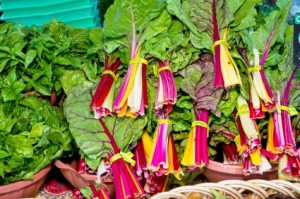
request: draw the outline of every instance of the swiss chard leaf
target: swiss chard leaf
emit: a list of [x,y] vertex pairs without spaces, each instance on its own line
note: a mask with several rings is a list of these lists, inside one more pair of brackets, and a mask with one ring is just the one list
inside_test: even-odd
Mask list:
[[[79,86],[72,88],[69,93],[68,97],[65,101],[64,108],[69,125],[70,130],[82,154],[87,158],[87,162],[91,168],[96,169],[98,166],[102,158],[107,157],[107,153],[111,148],[110,143],[102,127],[97,119],[95,119],[93,114],[90,110],[89,107],[91,100],[90,90],[93,88],[91,86],[79,85]],[[147,123],[147,117],[140,117],[135,119],[124,117],[111,116],[103,118],[103,119],[111,133],[112,133],[120,149],[126,151],[131,144],[137,141],[141,137],[143,130]]]
[[181,89],[189,94],[195,101],[195,108],[200,109],[204,109],[211,110],[214,114],[221,115],[217,107],[223,93],[223,89],[217,89],[213,86],[214,72],[214,68],[213,63],[211,60],[211,55],[207,54],[204,54],[199,61],[191,65],[190,65],[179,73],[185,78],[181,84]]

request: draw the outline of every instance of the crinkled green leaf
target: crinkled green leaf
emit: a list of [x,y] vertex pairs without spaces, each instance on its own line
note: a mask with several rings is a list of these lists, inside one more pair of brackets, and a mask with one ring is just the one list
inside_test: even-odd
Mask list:
[[255,16],[256,18],[257,12],[255,6],[257,6],[257,4],[262,2],[262,0],[242,0],[244,1],[236,0],[229,0],[228,2],[227,0],[228,7],[231,11],[231,13],[234,13],[234,20],[232,24],[229,26],[235,31],[239,31],[245,29],[249,27],[253,27],[256,23]]
[[181,97],[180,97],[177,99],[176,106],[182,108],[188,109],[192,109],[193,107],[193,103],[191,97],[187,96],[183,96]]
[[163,33],[155,37],[150,37],[144,45],[144,51],[145,51],[152,56],[153,56],[163,61],[170,59],[170,53],[174,51],[183,41],[184,37],[182,30],[183,26],[179,21],[172,21],[171,25],[171,21],[169,16],[167,22],[170,22],[168,31],[163,32]]
[[142,32],[146,27],[150,21],[158,16],[162,10],[164,6],[164,1],[151,0],[145,1],[136,0],[130,1],[115,0],[113,4],[109,7],[106,13],[105,18],[103,25],[103,33],[105,37],[114,38],[118,38],[124,36],[128,36],[128,34],[132,33],[132,22],[131,11],[133,12],[135,25],[137,31]]
[[182,90],[189,94],[192,99],[197,100],[196,95],[196,89],[197,85],[201,78],[203,74],[203,72],[200,67],[199,68],[197,64],[193,64],[188,67],[183,71],[181,73],[184,78],[180,86]]
[[222,114],[226,117],[227,117],[231,116],[236,107],[237,99],[239,95],[239,94],[236,89],[229,89],[231,90],[227,91],[226,96],[222,98],[218,105],[218,107]]
[[183,70],[179,73],[185,78],[181,84],[181,89],[190,95],[195,101],[195,108],[200,109],[206,109],[211,111],[218,115],[220,114],[217,108],[219,102],[223,92],[223,89],[216,89],[213,84],[214,76],[214,68],[212,60],[210,55],[207,54],[202,56],[202,57],[198,62],[188,66]]
[[182,1],[178,0],[166,0],[167,5],[167,9],[170,14],[174,15],[191,30],[192,33],[198,36],[199,36],[199,30],[196,25],[192,23],[192,21],[190,17],[190,13],[191,5],[189,1],[185,0]]
[[262,52],[264,49],[266,45],[268,39],[270,35],[274,32],[274,35],[272,36],[270,46],[272,46],[281,35],[285,32],[287,25],[287,17],[289,13],[289,9],[291,5],[292,1],[293,0],[276,0],[276,4],[278,7],[278,9],[274,9],[269,15],[265,16],[264,14],[262,19],[264,23],[264,24],[258,26],[258,28],[251,35],[253,46]]

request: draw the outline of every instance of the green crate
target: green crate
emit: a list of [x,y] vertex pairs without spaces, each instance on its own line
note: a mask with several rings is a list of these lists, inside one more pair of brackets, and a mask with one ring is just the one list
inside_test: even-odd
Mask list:
[[12,9],[16,9],[29,8],[45,6],[49,6],[57,4],[71,2],[76,1],[74,0],[0,0],[0,3],[3,10]]
[[14,18],[21,17],[36,16],[43,15],[60,12],[65,12],[69,10],[72,10],[84,7],[91,6],[95,0],[74,0],[76,1],[62,3],[60,4],[55,4],[47,6],[35,7],[24,8],[14,9],[6,9],[8,10],[2,9],[2,11],[5,19],[6,18]]
[[66,21],[65,23],[72,26],[76,27],[85,28],[91,28],[100,27],[100,19],[97,15],[97,17],[89,17],[76,20],[70,21]]
[[0,19],[7,22],[12,22],[19,23],[25,26],[32,25],[40,25],[46,22],[50,22],[54,17],[56,20],[64,22],[65,21],[73,21],[78,19],[97,16],[98,15],[97,2],[93,2],[93,4],[91,5],[63,12],[56,12],[50,13],[43,15],[26,16],[18,17],[7,17],[4,15],[1,16]]

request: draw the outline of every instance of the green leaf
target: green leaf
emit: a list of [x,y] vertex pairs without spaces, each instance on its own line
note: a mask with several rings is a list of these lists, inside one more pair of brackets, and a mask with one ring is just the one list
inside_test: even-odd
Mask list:
[[30,50],[26,53],[25,61],[24,65],[26,69],[31,63],[32,63],[37,54],[37,51],[35,50]]
[[84,71],[76,70],[72,71],[68,70],[64,70],[60,79],[61,84],[64,91],[68,96],[69,93],[71,88],[77,85],[88,83],[86,80],[85,76],[83,72]]
[[165,6],[164,1],[151,0],[145,1],[136,0],[130,1],[115,0],[113,4],[109,7],[106,13],[105,18],[103,25],[103,33],[105,37],[112,38],[119,38],[125,36],[129,33],[135,34],[137,33],[132,33],[132,21],[131,11],[132,11],[136,28],[137,31],[142,32],[146,27],[150,21],[158,16]]
[[37,92],[42,94],[46,96],[50,96],[51,94],[52,88],[48,88],[45,86],[41,84],[37,83],[32,83],[32,85]]
[[3,162],[1,160],[0,163],[0,175],[3,179],[5,172],[5,166]]
[[97,46],[101,47],[103,46],[103,42],[102,29],[98,28],[96,28],[92,29],[89,33],[89,39],[92,41],[93,45],[99,47]]
[[[256,6],[263,1],[261,0],[246,0],[242,1],[236,0],[231,0],[226,2],[230,5],[228,7],[230,8],[232,13],[234,13],[234,20],[232,24],[229,26],[235,31],[239,31],[253,26],[256,25],[256,20],[255,18],[257,14],[255,5]],[[238,7],[238,9],[235,8]]]
[[187,96],[183,96],[179,98],[178,97],[176,104],[177,107],[188,109],[192,109],[193,107],[193,103],[191,97]]
[[168,13],[168,12],[164,10],[157,18],[148,23],[145,29],[139,38],[139,44],[142,45],[148,38],[150,39],[167,30],[171,24],[171,17]]
[[2,72],[5,68],[6,70],[7,65],[10,60],[10,58],[4,58],[6,59],[1,59],[0,64],[0,72]]
[[231,116],[233,112],[234,111],[236,106],[237,100],[239,94],[236,89],[230,89],[227,93],[226,97],[225,97],[219,102],[218,107],[224,116],[227,117]]
[[33,95],[29,95],[29,96],[18,102],[22,105],[29,108],[34,110],[38,110],[38,109],[42,108],[42,105],[37,97]]
[[200,67],[197,67],[197,65],[192,65],[186,70],[185,71],[183,76],[185,77],[181,83],[180,87],[181,87],[182,90],[189,94],[192,99],[196,100],[196,91],[195,89],[203,74],[203,73]]
[[193,34],[199,36],[199,30],[192,22],[192,21],[189,16],[190,16],[190,5],[188,1],[182,1],[182,5],[180,0],[166,0],[167,5],[167,9],[168,11],[171,15],[175,15],[178,19],[188,27]]
[[290,0],[277,0],[276,3],[279,8],[279,10],[274,10],[268,15],[266,16],[262,15],[264,24],[260,25],[255,32],[251,35],[253,41],[253,46],[262,52],[264,49],[268,39],[270,35],[274,32],[274,35],[272,36],[270,46],[272,46],[280,36],[280,35],[284,34],[285,31],[287,26],[287,19],[292,1]]
[[[28,136],[28,138],[38,138],[42,136],[45,130],[45,127],[43,123],[35,123],[32,127],[32,128]],[[60,136],[59,134],[58,136]]]
[[[0,149],[0,159],[1,159],[5,158],[9,156],[9,153],[7,151],[3,150]],[[0,162],[1,162],[1,161],[0,160]]]

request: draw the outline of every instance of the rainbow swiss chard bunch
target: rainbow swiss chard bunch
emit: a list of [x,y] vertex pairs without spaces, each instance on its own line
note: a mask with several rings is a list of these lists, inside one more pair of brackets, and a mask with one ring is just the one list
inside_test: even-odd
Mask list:
[[141,186],[135,174],[130,166],[134,166],[136,162],[132,159],[133,155],[131,152],[126,153],[121,151],[117,145],[115,139],[105,124],[101,117],[99,121],[102,127],[112,146],[112,151],[108,152],[108,157],[110,161],[112,173],[114,178],[114,186],[116,194],[116,198],[120,199],[133,198],[138,198],[144,195],[144,191]]
[[173,139],[171,131],[172,124],[168,116],[177,100],[177,91],[175,82],[173,74],[170,66],[168,61],[163,62],[158,60],[158,66],[157,71],[158,73],[157,88],[155,104],[155,112],[158,119],[157,127],[155,131],[153,140],[152,149],[150,156],[149,169],[159,175],[172,173],[178,178],[180,178],[181,170],[177,156],[176,152],[174,139]]
[[256,23],[255,21],[256,9],[255,9],[257,2],[255,1],[247,2],[247,4],[243,2],[238,2],[218,0],[205,0],[186,2],[182,2],[178,0],[167,0],[167,8],[170,13],[179,19],[190,29],[191,41],[195,47],[212,51],[215,72],[214,77],[214,85],[217,87],[224,87],[228,89],[237,85],[242,85],[239,70],[229,50],[229,45],[237,41],[234,40],[236,32],[242,31],[252,26]]
[[117,0],[107,11],[104,23],[103,33],[106,39],[106,44],[110,53],[119,48],[119,51],[124,52],[123,58],[124,62],[128,63],[128,68],[119,91],[115,100],[113,106],[119,116],[126,116],[136,117],[145,115],[145,111],[148,106],[148,99],[146,81],[146,74],[148,62],[147,56],[147,52],[144,48],[145,43],[150,39],[157,36],[168,28],[171,22],[171,17],[164,9],[164,3],[162,2],[151,0],[146,2],[138,1],[125,1]]
[[209,161],[208,146],[208,141],[207,141],[209,130],[209,116],[210,112],[218,114],[217,106],[221,98],[223,92],[223,88],[216,89],[214,86],[214,68],[212,58],[212,56],[208,54],[203,54],[199,61],[189,66],[185,69],[179,72],[185,78],[181,84],[181,89],[188,93],[194,101],[194,115],[195,113],[194,121],[192,124],[190,134],[181,163],[186,166],[191,168],[195,167],[199,167],[201,168],[206,165]]

